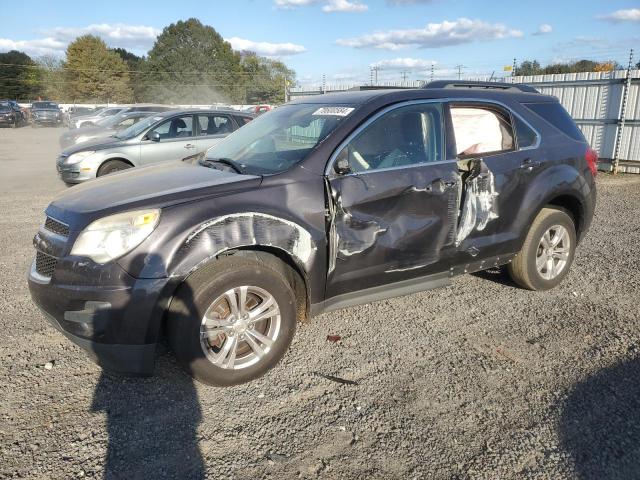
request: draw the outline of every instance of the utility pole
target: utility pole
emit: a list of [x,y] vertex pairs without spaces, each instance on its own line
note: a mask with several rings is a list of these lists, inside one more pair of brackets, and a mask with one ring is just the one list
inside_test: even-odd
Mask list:
[[371,66],[372,85],[377,85],[378,83],[378,72],[380,68],[379,66],[373,66],[372,68]]
[[408,72],[406,70],[401,72],[402,78],[403,83],[406,83],[407,76]]
[[326,76],[324,73],[322,76],[322,93],[325,94],[326,92]]
[[631,70],[633,66],[633,58],[634,52],[632,48],[630,51],[628,67],[626,72],[626,76],[623,88],[622,98],[617,129],[614,149],[614,153],[612,161],[612,173],[617,175],[619,166],[619,156],[623,133],[625,125],[627,104],[631,82]]
[[517,62],[516,58],[514,58],[513,61],[512,73],[512,77],[514,77],[516,76]]
[[458,71],[458,79],[461,80],[462,72],[462,70],[464,67],[465,66],[460,64],[456,66],[456,67]]
[[430,77],[430,81],[433,82],[434,80],[434,62],[431,62],[431,68]]
[[374,80],[374,74],[373,67],[370,67],[370,85],[373,86]]

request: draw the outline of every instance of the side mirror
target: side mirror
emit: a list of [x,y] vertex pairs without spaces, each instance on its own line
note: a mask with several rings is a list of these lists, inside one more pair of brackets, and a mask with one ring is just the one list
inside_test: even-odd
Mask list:
[[334,170],[337,174],[342,175],[348,174],[353,172],[350,166],[348,152],[349,148],[347,146],[339,153],[334,164]]
[[160,135],[158,132],[154,131],[150,133],[147,136],[148,139],[155,142],[159,142],[160,140]]

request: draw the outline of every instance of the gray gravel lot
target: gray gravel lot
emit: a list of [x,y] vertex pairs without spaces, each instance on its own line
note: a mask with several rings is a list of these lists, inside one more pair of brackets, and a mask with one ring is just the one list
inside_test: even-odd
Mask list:
[[[280,365],[263,378],[244,386],[217,389],[195,384],[175,366],[170,355],[161,354],[155,378],[123,378],[106,376],[78,349],[50,327],[30,301],[25,276],[33,254],[31,240],[43,218],[42,210],[64,187],[56,177],[54,162],[60,128],[0,130],[0,478],[343,478],[421,478],[454,479],[566,478],[621,479],[640,478],[640,271],[640,176],[599,176],[599,202],[593,228],[580,248],[571,274],[559,288],[542,294],[518,289],[499,271],[459,277],[447,288],[326,314],[299,328],[291,350]],[[344,385],[325,379],[314,372],[355,380],[358,385]],[[328,333],[342,336],[338,343],[326,341]]]

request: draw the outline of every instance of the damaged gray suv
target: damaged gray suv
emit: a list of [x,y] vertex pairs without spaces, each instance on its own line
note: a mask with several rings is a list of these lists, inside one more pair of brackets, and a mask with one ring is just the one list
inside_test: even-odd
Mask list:
[[28,279],[32,297],[56,328],[87,351],[104,368],[115,372],[152,374],[157,344],[165,337],[179,361],[193,377],[210,385],[233,385],[254,379],[275,365],[287,351],[298,321],[327,311],[446,285],[457,275],[505,265],[515,282],[530,290],[547,290],[559,284],[569,271],[577,245],[590,227],[596,199],[595,180],[597,157],[558,100],[524,85],[436,82],[423,89],[352,92],[300,99],[264,114],[210,149],[199,165],[175,161],[110,175],[68,191],[48,205],[45,221],[34,239],[36,254]]

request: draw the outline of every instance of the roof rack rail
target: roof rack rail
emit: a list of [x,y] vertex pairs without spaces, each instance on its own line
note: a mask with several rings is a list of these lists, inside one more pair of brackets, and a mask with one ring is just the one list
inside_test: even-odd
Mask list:
[[428,82],[423,88],[431,89],[432,88],[462,88],[475,89],[498,90],[515,90],[527,93],[540,93],[538,90],[526,84],[507,83],[499,82],[466,81],[443,80]]

